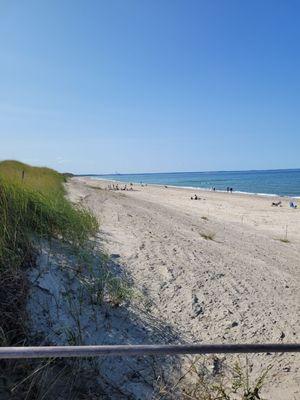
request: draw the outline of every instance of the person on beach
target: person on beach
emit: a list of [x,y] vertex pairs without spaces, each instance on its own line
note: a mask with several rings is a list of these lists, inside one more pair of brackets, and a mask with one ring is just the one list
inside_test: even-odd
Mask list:
[[272,206],[276,206],[276,207],[280,206],[281,208],[281,203],[283,202],[279,201],[277,202],[272,202]]
[[233,188],[231,186],[230,191],[231,194],[233,192]]

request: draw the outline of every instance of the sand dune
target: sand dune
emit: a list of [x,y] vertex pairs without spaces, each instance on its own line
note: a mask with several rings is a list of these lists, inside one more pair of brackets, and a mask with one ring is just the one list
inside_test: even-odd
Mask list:
[[[196,191],[201,200],[194,201],[189,198],[196,192],[191,190],[153,186],[141,187],[135,184],[133,192],[97,190],[92,187],[105,189],[108,182],[75,177],[68,185],[70,196],[73,201],[80,201],[94,212],[100,220],[103,245],[110,254],[118,254],[133,278],[135,285],[147,295],[152,315],[164,319],[179,330],[191,342],[231,343],[274,342],[299,342],[300,288],[300,210],[289,209],[287,198],[282,200],[282,207],[270,207],[274,198],[204,191]],[[273,370],[277,375],[271,379],[268,392],[272,399],[295,399],[300,397],[300,356],[291,355],[262,355],[250,358],[255,372],[271,363],[275,363]],[[281,242],[287,235],[288,242]]]

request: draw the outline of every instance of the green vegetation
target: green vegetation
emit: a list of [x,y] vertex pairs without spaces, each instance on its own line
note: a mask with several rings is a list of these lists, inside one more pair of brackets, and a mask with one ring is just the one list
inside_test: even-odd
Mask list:
[[[53,239],[66,243],[72,248],[78,249],[89,245],[89,238],[97,232],[98,226],[96,219],[87,211],[73,205],[65,196],[64,184],[68,177],[50,169],[33,167],[16,161],[2,161],[0,165],[0,346],[24,345],[29,344],[27,332],[26,301],[28,289],[28,282],[25,268],[35,264],[36,255],[41,245]],[[38,390],[32,378],[39,375],[39,371],[45,371],[40,362],[21,362],[12,360],[0,363],[0,397],[5,399],[38,398],[35,394]]]
[[[99,312],[103,312],[103,302],[112,307],[118,307],[132,295],[131,291],[124,277],[117,276],[111,271],[109,258],[98,250],[94,237],[99,227],[96,219],[91,213],[82,207],[73,204],[67,199],[64,184],[71,174],[61,174],[51,169],[34,167],[15,161],[2,161],[0,165],[0,346],[27,345],[41,343],[45,338],[35,338],[29,329],[27,309],[30,281],[27,274],[28,267],[35,266],[39,267],[37,260],[39,254],[48,253],[48,269],[60,269],[65,280],[63,284],[64,294],[55,298],[56,308],[55,318],[67,315],[70,327],[61,319],[61,329],[66,332],[66,344],[82,344],[82,316],[92,309],[95,321]],[[100,394],[102,390],[95,381],[95,376],[90,373],[88,377],[86,359],[56,360],[8,360],[0,363],[0,398],[14,400],[25,399],[32,400],[54,398],[63,390],[62,398],[75,399],[90,392],[91,385]],[[53,315],[45,309],[44,318],[53,321]],[[31,269],[41,276],[45,271],[45,264],[43,271]],[[56,262],[56,256],[64,259],[64,263]],[[55,297],[52,292],[51,300]]]
[[[182,398],[189,398],[197,400],[263,400],[261,392],[272,366],[270,365],[262,371],[256,379],[250,378],[251,370],[247,356],[244,362],[238,361],[234,363],[233,367],[229,367],[224,365],[219,365],[219,359],[214,356],[214,365],[215,369],[221,368],[222,373],[211,373],[202,357],[196,357],[190,366],[186,374],[182,379],[189,378],[185,386],[181,379],[179,383],[183,384],[182,390],[184,394]],[[191,381],[190,379],[192,375],[194,379]]]
[[66,198],[63,184],[66,179],[62,174],[48,168],[41,168],[33,167],[14,161],[5,161],[0,163],[0,270],[17,269],[25,265],[30,261],[33,254],[33,241],[42,239],[58,238],[76,245],[82,244],[97,231],[98,226],[94,217],[85,210],[74,207]]
[[176,399],[211,400],[269,400],[269,398],[264,397],[263,393],[266,384],[270,382],[270,375],[273,365],[269,364],[266,368],[262,369],[255,374],[253,372],[253,358],[246,356],[240,357],[235,361],[231,356],[229,363],[224,357],[220,358],[215,355],[209,356],[201,356],[192,357],[184,356],[181,359],[181,369],[178,374],[174,374],[174,380],[167,378],[160,364],[156,363],[153,367],[159,377],[157,381],[157,388],[158,396],[154,399],[178,400]]

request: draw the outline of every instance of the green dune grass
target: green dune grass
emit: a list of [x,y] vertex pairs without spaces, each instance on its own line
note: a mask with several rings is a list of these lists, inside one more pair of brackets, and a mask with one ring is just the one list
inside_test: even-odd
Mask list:
[[16,161],[2,161],[0,165],[0,270],[13,268],[17,269],[23,266],[30,258],[34,240],[57,238],[75,245],[83,244],[87,239],[97,231],[98,227],[96,219],[87,211],[74,206],[66,199],[64,185],[66,179],[64,175],[48,168],[33,167]]
[[[36,257],[41,247],[52,239],[65,242],[76,251],[89,247],[90,238],[98,231],[98,225],[96,220],[88,211],[72,204],[65,196],[65,188],[66,176],[51,169],[34,167],[15,161],[2,161],[0,165],[0,346],[29,345],[31,339],[26,306],[28,291],[30,284],[27,277],[27,267],[36,265]],[[33,378],[37,372],[46,370],[43,363],[23,362],[16,360],[0,362],[0,398],[16,400],[23,398],[34,399],[43,398],[35,394],[38,389]]]

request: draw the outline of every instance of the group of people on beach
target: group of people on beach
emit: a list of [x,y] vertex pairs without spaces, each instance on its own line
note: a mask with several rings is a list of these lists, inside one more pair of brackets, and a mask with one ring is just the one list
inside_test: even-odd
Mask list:
[[[227,186],[226,191],[232,193],[233,192],[233,188],[232,187],[228,187]],[[212,191],[216,191],[216,188],[214,187],[211,188]]]
[[[298,207],[296,202],[292,201],[290,201],[289,204],[290,208],[296,209]],[[276,202],[272,202],[271,206],[280,207],[282,207],[282,202],[280,201]]]
[[133,185],[134,184],[130,183],[130,187],[128,188],[126,183],[123,187],[120,187],[120,189],[118,184],[108,184],[107,189],[108,190],[119,191],[117,190],[128,191],[133,191]]
[[[115,184],[110,184],[105,188],[108,190],[117,191],[121,190],[122,191],[133,191],[133,183],[129,183],[129,189],[126,183],[124,186],[120,188],[118,183]],[[292,201],[289,204],[290,208],[297,209],[298,206],[296,202]],[[279,201],[277,202],[272,202],[271,206],[281,207],[283,202]],[[191,196],[190,200],[199,200],[203,199],[196,194],[193,196]],[[233,188],[231,187],[227,187],[226,190],[227,193],[233,193]],[[147,184],[143,184],[142,181],[140,184],[143,188],[143,186],[147,186]],[[216,187],[212,187],[211,189],[212,191],[216,191]],[[167,186],[164,187],[167,188]]]
[[197,194],[195,194],[195,195],[191,197],[191,200],[201,200],[202,198],[197,196]]
[[[192,199],[190,200],[201,200],[201,197],[197,196],[197,194],[196,194],[190,198]],[[233,188],[231,187],[227,187],[226,191],[232,193],[233,193]],[[217,188],[213,187],[210,189],[215,192],[217,190],[215,189]]]

